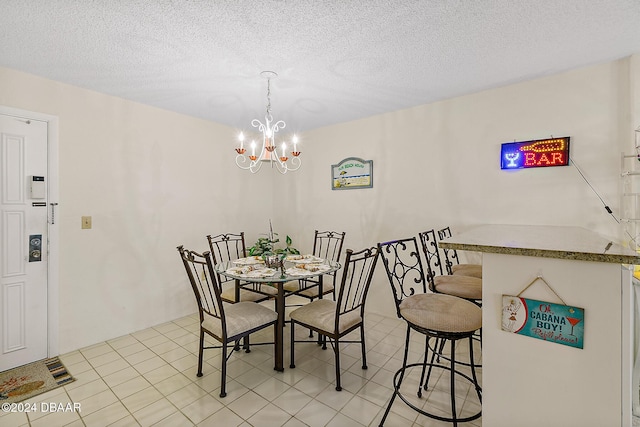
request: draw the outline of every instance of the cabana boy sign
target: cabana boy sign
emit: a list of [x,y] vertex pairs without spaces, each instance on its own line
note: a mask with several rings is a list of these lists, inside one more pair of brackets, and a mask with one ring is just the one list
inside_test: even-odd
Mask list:
[[503,295],[502,320],[502,330],[576,348],[583,349],[584,327],[584,309],[575,307],[513,296]]

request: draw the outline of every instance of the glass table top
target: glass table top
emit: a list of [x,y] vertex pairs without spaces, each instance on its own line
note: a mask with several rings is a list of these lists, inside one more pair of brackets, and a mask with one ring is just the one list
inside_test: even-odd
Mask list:
[[256,257],[248,257],[241,260],[219,263],[214,266],[215,272],[225,276],[246,281],[267,283],[284,282],[302,279],[335,272],[341,268],[341,264],[327,259],[313,259],[312,262],[304,262],[305,260],[290,261],[285,259],[283,262],[283,268],[267,268],[265,264]]

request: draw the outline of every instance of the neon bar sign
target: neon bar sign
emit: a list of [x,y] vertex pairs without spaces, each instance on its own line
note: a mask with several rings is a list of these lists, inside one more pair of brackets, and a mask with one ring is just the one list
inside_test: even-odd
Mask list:
[[569,162],[569,145],[570,137],[562,137],[548,139],[509,143],[502,144],[501,149],[501,169],[514,169],[555,166],[566,166]]

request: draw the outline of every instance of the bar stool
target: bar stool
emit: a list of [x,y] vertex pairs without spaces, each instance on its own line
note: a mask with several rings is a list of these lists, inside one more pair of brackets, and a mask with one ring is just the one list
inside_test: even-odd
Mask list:
[[[445,256],[445,266],[449,275],[458,275],[469,276],[478,278],[482,278],[482,264],[477,264],[463,263],[461,264],[456,250],[443,248],[443,252]],[[446,227],[438,231],[438,238],[440,241],[452,237],[450,227]]]
[[[466,268],[456,272],[455,274],[450,270],[451,266],[448,258],[443,264],[440,254],[440,249],[436,240],[435,229],[430,230],[418,233],[427,265],[426,276],[430,290],[435,293],[440,293],[455,296],[468,300],[481,307],[482,305],[482,281],[481,267],[478,275],[472,273],[477,271],[472,267]],[[438,357],[438,361],[442,356],[442,350],[445,343],[436,341],[435,345],[439,350],[437,351]],[[480,329],[474,334],[474,338],[482,344],[482,330]],[[445,267],[447,274],[443,274],[443,267]],[[481,367],[481,365],[476,365],[476,367]],[[470,266],[468,263],[463,265]]]
[[481,306],[482,298],[482,278],[461,274],[443,274],[443,265],[435,235],[435,231],[433,229],[419,233],[420,240],[427,264],[427,279],[429,283],[429,287],[433,292],[446,294],[466,299],[475,303]]
[[[461,378],[469,382],[474,389],[481,405],[481,388],[477,380],[473,351],[473,334],[482,327],[482,315],[481,308],[472,302],[452,295],[428,293],[415,237],[378,244],[381,257],[391,286],[398,317],[407,322],[407,328],[403,362],[402,366],[394,375],[394,391],[380,423],[382,427],[397,396],[416,412],[434,419],[452,423],[456,426],[461,422],[473,421],[481,416],[481,411],[465,417],[458,416],[456,405],[456,378]],[[432,369],[439,369],[449,371],[450,378],[449,391],[451,398],[451,417],[445,417],[416,406],[401,391],[402,382],[408,370],[415,367],[421,367],[421,378],[416,395],[421,398],[423,389],[427,391]],[[415,331],[425,336],[425,346],[423,362],[418,363],[407,363],[411,331]],[[456,364],[455,346],[457,341],[468,339],[471,376],[457,369]],[[435,358],[437,353],[428,346],[431,338],[449,342],[451,351],[449,366],[441,364]],[[431,349],[431,358],[427,355]]]

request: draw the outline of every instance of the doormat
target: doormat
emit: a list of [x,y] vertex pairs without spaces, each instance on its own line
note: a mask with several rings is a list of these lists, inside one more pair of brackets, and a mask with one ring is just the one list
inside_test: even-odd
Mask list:
[[5,403],[13,403],[22,401],[70,383],[76,380],[69,373],[57,356],[53,358],[45,359],[5,371],[0,372],[0,402]]

